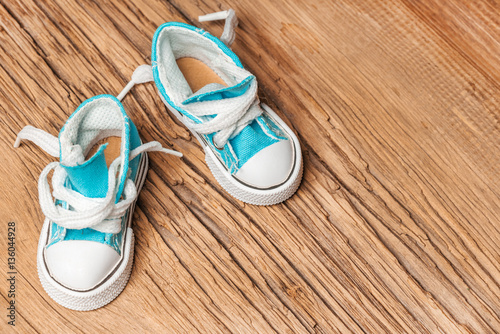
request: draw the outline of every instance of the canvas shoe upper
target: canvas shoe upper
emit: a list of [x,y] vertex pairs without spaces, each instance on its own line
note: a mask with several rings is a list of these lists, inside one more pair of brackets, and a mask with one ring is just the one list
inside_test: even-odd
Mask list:
[[[108,303],[120,293],[128,280],[133,261],[133,232],[131,228],[131,220],[136,198],[147,173],[147,151],[159,151],[179,155],[180,153],[162,148],[158,142],[142,144],[137,129],[125,112],[119,100],[109,95],[100,95],[83,102],[69,118],[57,138],[39,129],[27,125],[18,135],[15,146],[19,146],[21,139],[29,139],[61,161],[50,163],[42,172],[39,179],[39,198],[41,209],[46,217],[40,238],[38,256],[39,275],[43,285],[51,297],[64,306],[79,310],[95,309]],[[49,185],[48,176],[53,169],[52,190]]]
[[257,79],[243,67],[239,59],[228,47],[234,39],[234,30],[237,20],[233,10],[229,11],[208,15],[208,19],[226,18],[226,24],[221,40],[211,35],[202,29],[183,23],[174,22],[166,23],[158,28],[154,36],[152,46],[152,67],[154,79],[161,96],[166,105],[194,134],[205,150],[207,163],[218,181],[228,192],[237,198],[248,203],[266,205],[278,203],[290,197],[298,188],[302,175],[302,161],[300,145],[294,133],[268,106],[260,103],[257,94]]

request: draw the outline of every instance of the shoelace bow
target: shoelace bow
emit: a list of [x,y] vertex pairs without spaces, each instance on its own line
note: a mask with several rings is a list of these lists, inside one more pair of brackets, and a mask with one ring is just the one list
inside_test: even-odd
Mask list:
[[252,80],[250,86],[246,92],[240,96],[228,98],[221,100],[197,102],[184,106],[184,109],[193,115],[199,118],[203,118],[210,115],[216,115],[215,117],[207,121],[200,123],[196,123],[184,115],[184,123],[192,130],[202,134],[209,134],[216,133],[213,138],[213,143],[218,149],[222,149],[228,141],[236,135],[256,118],[262,114],[262,110],[259,106],[259,101],[257,95],[257,85],[256,80]]
[[[40,176],[38,185],[40,206],[45,216],[58,225],[68,229],[79,229],[90,228],[105,233],[111,233],[115,234],[121,232],[121,219],[138,195],[135,183],[130,179],[126,179],[121,199],[116,203],[117,181],[116,175],[120,167],[120,158],[116,158],[111,164],[108,170],[108,189],[105,198],[89,198],[65,186],[68,176],[66,171],[59,162],[49,163],[43,170]],[[51,135],[42,130],[27,125],[18,134],[14,147],[18,147],[22,139],[26,139],[32,141],[49,154],[55,157],[59,157],[59,147],[58,138]],[[181,157],[182,153],[163,148],[159,142],[153,141],[139,146],[130,152],[129,161],[133,159],[142,153],[156,151],[175,155]],[[51,193],[47,176],[54,169],[52,180],[53,193]],[[66,202],[67,208],[57,205],[55,199]]]
[[[257,94],[257,81],[254,79],[245,93],[240,96],[214,101],[193,102],[183,108],[195,117],[200,118],[201,123],[196,123],[184,115],[184,124],[194,131],[200,134],[209,134],[216,133],[213,138],[213,144],[219,149],[223,149],[227,142],[241,132],[245,127],[262,114],[262,110],[259,106],[259,100]],[[235,29],[238,23],[234,10],[230,9],[228,10],[209,14],[199,17],[199,22],[219,20],[225,19],[225,24],[223,33],[220,38],[229,48],[233,42],[235,37]],[[134,85],[147,82],[154,81],[152,69],[150,65],[141,65],[133,72],[131,80],[117,97],[120,101]],[[205,116],[215,116],[211,120]]]
[[[193,130],[201,134],[207,134],[216,133],[213,138],[213,143],[218,149],[222,149],[229,140],[241,132],[245,127],[262,114],[262,110],[259,106],[259,100],[257,96],[257,83],[255,78],[246,92],[242,95],[237,97],[227,98],[221,101],[208,101],[192,103],[184,107],[188,112],[197,117],[202,117],[210,115],[217,115],[210,120],[200,123],[196,123],[184,116],[184,123]],[[235,38],[235,28],[239,24],[234,10],[230,9],[229,10],[203,15],[198,18],[200,22],[219,20],[225,19],[224,31],[219,39],[230,48]]]
[[[213,101],[194,102],[182,107],[191,114],[200,119],[201,118],[202,123],[196,123],[184,115],[183,122],[192,130],[201,134],[209,134],[216,133],[213,138],[213,143],[217,148],[222,149],[228,141],[236,135],[256,118],[262,114],[262,110],[259,106],[259,100],[257,94],[257,81],[253,79],[249,87],[245,93],[239,96]],[[134,85],[151,81],[153,81],[152,69],[150,65],[141,65],[133,72],[131,80],[117,97],[120,101],[125,96]],[[209,120],[204,116],[212,116],[216,116]]]

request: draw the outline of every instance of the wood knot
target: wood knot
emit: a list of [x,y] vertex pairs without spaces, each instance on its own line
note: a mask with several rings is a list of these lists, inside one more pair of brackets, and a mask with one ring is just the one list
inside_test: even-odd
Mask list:
[[300,286],[294,286],[289,288],[288,289],[287,287],[286,292],[291,298],[296,299],[297,297],[302,291]]

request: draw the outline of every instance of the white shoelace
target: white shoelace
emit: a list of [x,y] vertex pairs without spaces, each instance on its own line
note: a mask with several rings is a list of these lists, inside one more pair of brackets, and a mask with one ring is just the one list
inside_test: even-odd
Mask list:
[[[215,146],[220,149],[224,147],[228,140],[236,136],[239,132],[256,118],[262,114],[262,110],[259,105],[259,100],[257,94],[257,84],[255,79],[253,79],[247,91],[242,95],[222,100],[195,102],[182,107],[191,114],[199,118],[210,115],[217,115],[212,119],[202,123],[196,123],[184,115],[183,123],[192,130],[202,134],[209,134],[217,132],[213,139]],[[143,83],[153,81],[152,69],[150,65],[141,65],[133,72],[131,80],[117,97],[120,101],[124,97],[135,84]]]
[[207,134],[216,133],[213,139],[213,144],[219,149],[223,148],[227,141],[237,135],[240,131],[254,120],[254,119],[262,114],[262,110],[259,106],[259,101],[257,95],[257,84],[255,78],[245,93],[236,97],[227,98],[223,100],[205,101],[192,103],[184,106],[184,109],[194,116],[201,117],[212,115],[217,115],[212,119],[202,123],[195,123],[184,115],[184,123],[192,130],[202,134]]
[[[68,176],[66,171],[59,162],[52,162],[45,167],[39,178],[39,199],[41,208],[45,216],[58,225],[68,229],[77,229],[90,228],[105,233],[119,233],[121,229],[121,222],[122,218],[138,195],[135,183],[130,178],[126,180],[121,198],[116,204],[117,180],[117,173],[120,167],[120,158],[116,158],[111,164],[108,171],[108,189],[105,198],[88,198],[77,192],[66,187],[65,184]],[[59,157],[59,145],[58,138],[51,135],[42,130],[27,125],[18,134],[14,147],[18,147],[22,139],[30,140],[54,157]],[[130,152],[129,161],[133,159],[142,153],[156,151],[171,154],[182,157],[182,153],[163,148],[160,143],[154,141],[139,146]],[[55,204],[54,198],[68,203],[67,209]],[[54,169],[52,180],[53,193],[51,193],[49,183],[47,179],[48,175]]]
[[[213,143],[218,149],[222,149],[228,141],[241,132],[245,127],[262,114],[262,110],[259,105],[259,100],[257,94],[257,84],[255,78],[245,93],[240,96],[216,101],[195,102],[183,107],[187,111],[198,118],[210,115],[217,115],[212,119],[202,123],[196,123],[184,115],[183,121],[191,130],[201,134],[209,134],[216,133],[213,139]],[[204,15],[199,17],[200,22],[226,19],[223,33],[220,38],[227,46],[231,46],[235,37],[235,31],[238,21],[234,10],[230,9],[228,10]],[[135,84],[149,82],[154,80],[151,65],[141,65],[133,72],[131,80],[117,97],[121,101]]]
[[234,41],[235,37],[235,29],[238,24],[238,20],[234,10],[229,8],[229,10],[212,13],[201,16],[198,17],[199,22],[212,21],[225,19],[225,24],[223,32],[220,38],[221,41],[229,47],[231,46]]
[[[227,142],[241,132],[245,127],[262,114],[262,110],[259,105],[259,100],[257,96],[257,84],[255,78],[246,92],[242,95],[238,97],[229,98],[222,101],[209,101],[194,103],[184,107],[186,110],[197,117],[201,117],[209,115],[217,115],[209,121],[198,124],[185,117],[184,123],[193,130],[201,134],[210,134],[216,132],[216,134],[213,138],[213,144],[219,149],[223,148]],[[235,29],[238,24],[238,20],[234,10],[230,9],[228,10],[204,15],[197,18],[200,22],[220,20],[225,19],[224,31],[219,39],[230,48],[235,38]]]

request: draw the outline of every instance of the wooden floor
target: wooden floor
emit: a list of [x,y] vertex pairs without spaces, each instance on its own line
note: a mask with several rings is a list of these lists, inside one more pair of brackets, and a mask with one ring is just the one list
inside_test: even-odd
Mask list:
[[[340,0],[336,1],[262,0],[245,1],[137,0],[130,1],[0,0],[0,296],[0,330],[7,333],[13,329],[7,325],[7,222],[17,224],[17,333],[68,333],[220,333],[491,333],[500,332],[500,1],[437,0]],[[249,206],[232,198],[216,183],[204,161],[204,153],[192,134],[166,111],[153,84],[136,87],[123,103],[145,141],[156,140],[184,153],[184,158],[150,153],[151,168],[134,217],[136,244],[135,266],[128,286],[116,300],[100,310],[84,313],[67,310],[49,299],[39,282],[36,269],[36,247],[43,219],[38,203],[37,180],[41,170],[53,159],[31,143],[12,149],[17,132],[28,123],[56,135],[67,118],[83,100],[102,93],[118,94],[138,65],[150,62],[151,39],[157,26],[169,20],[195,24],[219,36],[224,22],[197,23],[198,15],[234,7],[241,21],[233,48],[247,68],[258,77],[262,99],[274,107],[299,136],[304,156],[305,177],[296,195],[284,203],[270,207]]]

